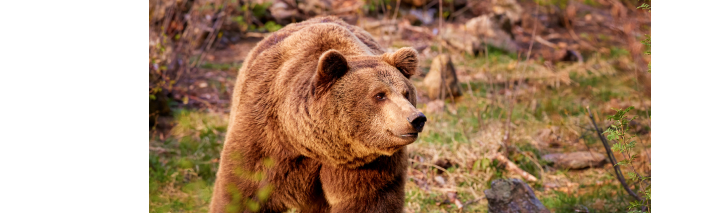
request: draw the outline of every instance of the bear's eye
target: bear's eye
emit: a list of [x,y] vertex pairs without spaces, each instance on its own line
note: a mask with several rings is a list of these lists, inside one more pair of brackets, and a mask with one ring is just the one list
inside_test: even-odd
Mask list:
[[409,92],[405,91],[403,94],[403,96],[407,99],[409,99]]
[[385,100],[386,98],[385,93],[379,93],[375,95],[375,99],[378,100]]

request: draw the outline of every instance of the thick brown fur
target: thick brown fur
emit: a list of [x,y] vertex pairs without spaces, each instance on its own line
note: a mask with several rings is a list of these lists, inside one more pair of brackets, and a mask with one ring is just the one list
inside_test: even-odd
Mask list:
[[[416,90],[409,80],[417,68],[417,52],[410,48],[402,48],[393,53],[385,53],[369,34],[358,27],[350,25],[334,17],[320,17],[287,26],[264,39],[251,51],[239,72],[234,92],[229,125],[209,212],[242,211],[259,203],[259,212],[282,212],[294,207],[301,212],[401,212],[403,208],[407,163],[406,146],[417,139],[417,131],[409,124],[410,115],[420,113],[416,108]],[[268,197],[257,192],[272,189]]]

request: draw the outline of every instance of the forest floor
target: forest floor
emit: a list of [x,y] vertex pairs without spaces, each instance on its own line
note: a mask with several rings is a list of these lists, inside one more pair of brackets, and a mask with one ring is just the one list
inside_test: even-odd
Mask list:
[[[630,126],[638,144],[631,152],[639,157],[633,166],[639,172],[650,176],[650,150],[651,144],[650,117],[651,105],[649,84],[638,81],[641,70],[634,61],[629,50],[622,46],[608,46],[606,51],[585,55],[583,63],[571,62],[548,63],[540,58],[527,60],[500,50],[490,49],[487,54],[474,55],[458,51],[449,53],[454,64],[463,96],[442,101],[430,101],[422,81],[429,70],[432,59],[439,54],[440,46],[433,44],[420,52],[420,74],[411,78],[419,92],[418,107],[428,118],[425,128],[416,142],[408,146],[411,164],[406,185],[406,212],[487,212],[487,201],[484,192],[495,179],[513,177],[527,181],[541,202],[553,212],[626,212],[632,198],[625,192],[616,178],[611,165],[575,170],[557,169],[541,157],[546,154],[591,151],[605,155],[605,151],[588,117],[587,108],[591,110],[602,131],[611,125],[606,116],[615,114],[615,110],[634,106],[635,110],[628,112],[629,117],[638,116]],[[189,87],[197,92],[195,99],[215,99],[213,103],[194,102],[194,106],[169,100],[173,106],[171,124],[165,128],[155,128],[149,132],[150,212],[207,212],[227,126],[230,99],[237,71],[247,53],[261,38],[249,38],[208,54]],[[511,151],[507,157],[523,170],[536,177],[538,181],[530,182],[498,165],[492,158],[502,150],[505,142]],[[387,47],[408,46],[406,41],[398,40],[383,41]],[[624,155],[616,153],[617,160],[625,159]]]
[[[447,192],[456,192],[459,200],[465,202],[464,210],[471,212],[488,210],[483,190],[487,189],[491,181],[497,178],[514,176],[495,166],[491,159],[497,152],[502,143],[509,109],[511,109],[509,143],[523,151],[510,157],[521,168],[537,177],[539,181],[532,185],[538,198],[549,208],[557,212],[573,212],[587,208],[592,212],[621,212],[627,209],[629,198],[615,178],[612,168],[607,164],[601,168],[590,168],[582,170],[559,170],[549,166],[539,157],[545,154],[589,150],[604,154],[602,145],[590,125],[585,108],[589,106],[599,119],[615,113],[612,109],[637,106],[632,113],[640,117],[637,121],[640,146],[634,151],[646,159],[641,166],[649,171],[650,137],[650,98],[639,93],[634,72],[617,70],[614,66],[628,56],[622,53],[605,57],[596,56],[582,65],[558,65],[555,72],[526,81],[514,90],[507,88],[506,79],[516,74],[514,66],[526,66],[508,55],[491,52],[487,57],[460,55],[453,58],[464,95],[454,100],[447,99],[440,107],[428,103],[426,98],[421,98],[418,108],[426,114],[428,121],[418,141],[408,147],[413,164],[407,175],[411,178],[406,187],[406,209],[411,212],[449,212],[458,210],[457,206],[448,200]],[[227,111],[187,110],[174,111],[175,126],[167,133],[155,132],[150,135],[151,212],[206,211],[211,194],[214,178],[227,124]],[[231,61],[216,62],[210,61],[205,67],[206,75],[217,77],[197,82],[198,87],[208,87],[219,91],[223,88],[233,88],[224,84],[232,83],[239,64]],[[429,163],[443,161],[450,166],[440,175],[438,168],[423,166],[418,162]],[[527,74],[535,72],[535,68],[545,66],[536,62],[528,65]],[[432,56],[424,57],[422,71],[427,72]],[[411,78],[418,88],[422,88],[422,74]],[[508,97],[514,91],[516,99],[515,106],[509,108]],[[570,79],[563,83],[558,75]],[[608,127],[608,121],[598,121]],[[618,154],[617,159],[625,159]]]

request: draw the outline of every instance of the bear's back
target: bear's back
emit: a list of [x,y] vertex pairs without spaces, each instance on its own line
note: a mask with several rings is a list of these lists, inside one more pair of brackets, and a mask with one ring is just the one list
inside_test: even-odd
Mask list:
[[[348,24],[337,17],[316,17],[303,22],[290,24],[266,37],[253,48],[246,58],[238,74],[233,96],[233,108],[239,107],[241,99],[253,99],[256,103],[262,99],[280,97],[269,94],[271,90],[279,90],[271,84],[289,85],[297,86],[292,81],[304,81],[311,77],[320,55],[331,48],[341,51],[345,55],[382,55],[384,51],[371,35],[359,27]],[[230,121],[234,119],[234,110],[232,110]],[[284,90],[274,92],[283,94]],[[251,98],[246,96],[255,93]],[[265,95],[260,95],[256,93],[265,93]]]

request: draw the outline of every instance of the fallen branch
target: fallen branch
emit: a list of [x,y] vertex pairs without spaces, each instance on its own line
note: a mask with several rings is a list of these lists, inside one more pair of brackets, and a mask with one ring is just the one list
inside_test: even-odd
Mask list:
[[485,199],[485,196],[482,196],[482,197],[472,200],[466,201],[468,202],[463,203],[463,206],[466,206],[482,200]]
[[588,107],[586,107],[589,117],[599,138],[600,138],[603,144],[609,158],[613,166],[617,178],[628,193],[638,201],[645,201],[631,190],[626,181],[623,175],[619,165],[618,165],[610,146],[606,138],[602,134],[602,133],[595,123],[594,117]]
[[555,44],[544,39],[539,36],[535,36],[534,39],[536,41],[539,43],[554,49],[558,48],[559,47]]
[[580,45],[584,45],[584,46],[588,47],[593,50],[597,50],[597,48],[585,41],[579,38],[576,33],[575,33],[573,28],[570,24],[569,18],[565,18],[564,20],[566,28],[570,34],[571,36],[575,41],[580,43]]
[[521,169],[515,164],[509,160],[503,155],[501,154],[497,154],[494,159],[498,160],[501,164],[505,165],[505,168],[509,171],[519,175],[524,179],[531,182],[536,182],[537,180],[538,179],[529,173]]
[[159,147],[154,147],[150,146],[149,149],[150,151],[154,151],[160,153],[167,152],[167,150],[163,148]]

